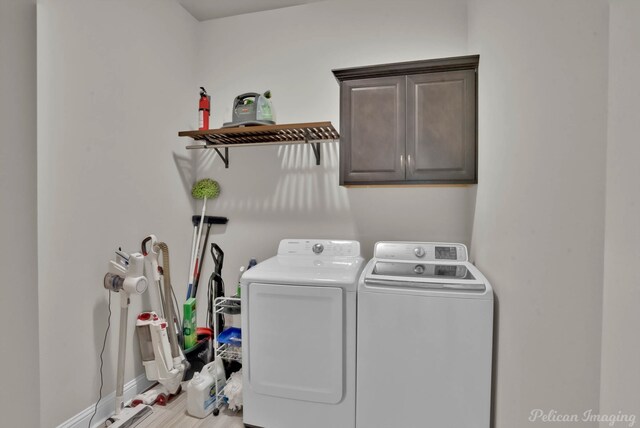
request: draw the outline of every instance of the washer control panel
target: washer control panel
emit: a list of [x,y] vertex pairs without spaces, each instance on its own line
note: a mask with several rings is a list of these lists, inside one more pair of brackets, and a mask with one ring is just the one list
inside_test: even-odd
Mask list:
[[300,255],[326,257],[356,257],[360,256],[360,245],[357,241],[339,240],[302,239],[285,239],[280,242],[278,250],[278,255]]
[[408,242],[378,242],[375,247],[374,254],[374,258],[385,259],[409,260],[432,261],[468,261],[467,247],[463,244],[455,243]]

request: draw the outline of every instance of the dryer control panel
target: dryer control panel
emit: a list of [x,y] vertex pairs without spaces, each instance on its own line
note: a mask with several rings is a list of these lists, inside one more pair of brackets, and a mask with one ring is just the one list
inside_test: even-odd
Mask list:
[[417,260],[429,262],[430,261],[468,261],[467,247],[463,244],[455,243],[410,242],[379,242],[375,244],[374,258],[385,259],[407,260],[410,261]]
[[358,241],[340,240],[302,239],[285,239],[280,242],[278,250],[278,255],[294,255],[324,257],[356,257],[360,256],[360,245]]

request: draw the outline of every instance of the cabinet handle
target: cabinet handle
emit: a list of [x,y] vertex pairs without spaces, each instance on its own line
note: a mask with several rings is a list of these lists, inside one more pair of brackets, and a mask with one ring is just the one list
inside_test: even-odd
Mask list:
[[407,167],[410,168],[411,168],[411,156],[409,153],[407,156]]
[[404,155],[401,154],[400,157],[400,164],[401,168],[404,168]]

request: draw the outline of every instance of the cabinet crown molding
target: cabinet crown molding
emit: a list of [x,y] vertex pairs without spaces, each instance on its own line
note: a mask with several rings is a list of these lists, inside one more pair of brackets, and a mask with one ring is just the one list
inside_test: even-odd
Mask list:
[[423,60],[393,63],[347,68],[337,69],[332,70],[335,77],[338,82],[355,79],[404,75],[418,74],[445,71],[464,70],[477,70],[479,62],[479,55],[462,56]]

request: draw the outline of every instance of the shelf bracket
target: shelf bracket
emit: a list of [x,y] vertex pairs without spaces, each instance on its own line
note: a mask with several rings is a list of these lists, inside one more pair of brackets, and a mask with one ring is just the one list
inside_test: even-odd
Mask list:
[[225,168],[229,168],[229,158],[228,147],[224,147],[224,156],[221,152],[218,147],[214,146],[219,142],[213,138],[213,137],[209,135],[205,135],[204,138],[206,140],[206,144],[205,142],[207,148],[213,146],[212,148],[216,151],[219,156],[224,163],[225,164]]
[[309,140],[309,136],[308,132],[305,132],[304,137],[304,139],[305,143],[310,145],[314,153],[316,161],[316,165],[319,166],[321,163],[321,150],[320,143],[318,142],[310,142]]
[[225,168],[229,169],[229,154],[228,147],[224,147],[224,155],[221,153],[219,149],[214,147],[214,149],[217,153],[223,162],[224,162]]

